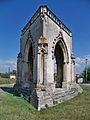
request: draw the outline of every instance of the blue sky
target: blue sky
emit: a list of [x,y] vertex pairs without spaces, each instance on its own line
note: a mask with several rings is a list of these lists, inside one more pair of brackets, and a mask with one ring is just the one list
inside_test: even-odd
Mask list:
[[82,69],[81,65],[84,68],[85,65],[81,63],[80,62],[83,58],[83,62],[87,56],[88,58],[88,62],[90,59],[90,18],[90,0],[0,0],[0,72],[3,71],[7,71],[9,66],[12,68],[10,69],[16,69],[16,58],[19,51],[20,41],[20,36],[21,30],[24,26],[29,20],[41,4],[42,5],[47,5],[66,26],[72,31],[73,35],[73,50],[76,57],[76,61],[77,71],[79,71],[79,73]]

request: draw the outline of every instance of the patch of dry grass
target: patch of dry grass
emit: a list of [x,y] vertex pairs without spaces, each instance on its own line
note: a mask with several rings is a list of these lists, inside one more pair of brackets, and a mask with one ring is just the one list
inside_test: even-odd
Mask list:
[[0,84],[12,84],[16,82],[15,79],[3,78],[0,77]]

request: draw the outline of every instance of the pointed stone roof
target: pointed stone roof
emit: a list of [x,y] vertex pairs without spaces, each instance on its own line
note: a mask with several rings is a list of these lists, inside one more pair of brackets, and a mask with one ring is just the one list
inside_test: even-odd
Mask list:
[[43,14],[45,14],[52,20],[62,29],[70,36],[72,36],[72,32],[67,28],[61,20],[59,20],[59,18],[46,6],[40,6],[39,8],[32,17],[22,30],[22,34],[26,33],[24,32],[27,31],[29,27],[33,24],[36,19]]

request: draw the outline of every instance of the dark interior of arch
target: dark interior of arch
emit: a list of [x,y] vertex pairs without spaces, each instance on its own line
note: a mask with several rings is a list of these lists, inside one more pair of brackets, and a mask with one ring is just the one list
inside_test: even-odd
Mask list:
[[33,79],[33,51],[32,42],[29,49],[28,60],[28,68],[29,80],[32,81]]
[[63,56],[63,52],[60,46],[59,42],[58,42],[55,47],[54,56],[55,54],[55,62],[56,60],[55,64],[55,68],[54,79],[56,83],[56,86],[54,87],[58,88],[62,88],[63,76],[63,63],[64,57]]

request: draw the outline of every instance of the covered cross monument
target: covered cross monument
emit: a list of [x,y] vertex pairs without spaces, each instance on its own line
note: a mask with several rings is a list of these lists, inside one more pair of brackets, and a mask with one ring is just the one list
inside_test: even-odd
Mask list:
[[40,6],[39,8],[30,20],[23,29],[21,33],[20,46],[20,53],[18,54],[17,61],[17,79],[15,87],[21,94],[25,95],[32,104],[39,110],[46,107],[47,106],[52,106],[56,104],[60,103],[77,95],[81,91],[80,87],[76,84],[75,71],[75,59],[74,55],[72,51],[72,32],[65,26],[63,22],[59,20],[53,12],[46,6]]

